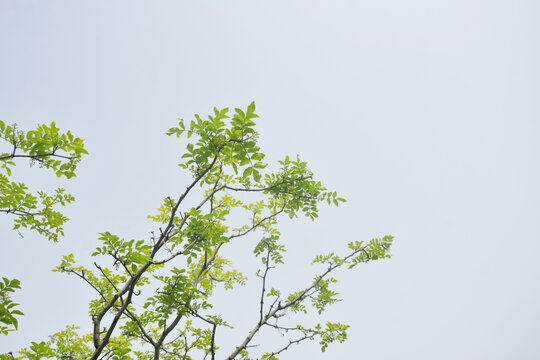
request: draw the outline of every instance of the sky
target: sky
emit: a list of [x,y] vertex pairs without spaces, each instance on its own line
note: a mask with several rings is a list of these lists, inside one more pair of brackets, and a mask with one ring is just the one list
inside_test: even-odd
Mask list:
[[[350,323],[349,339],[321,353],[315,342],[292,347],[281,359],[510,359],[540,359],[540,263],[537,259],[540,248],[540,124],[540,52],[539,3],[533,0],[373,1],[95,1],[91,2],[0,0],[0,120],[28,129],[55,121],[58,127],[83,138],[90,154],[80,165],[76,179],[60,180],[42,169],[19,164],[15,175],[35,189],[67,188],[78,200],[64,210],[70,218],[64,239],[54,245],[30,231],[12,232],[10,217],[0,217],[1,257],[0,276],[20,279],[24,288],[13,296],[25,313],[18,331],[0,339],[0,353],[18,349],[73,324],[89,330],[87,304],[94,294],[76,278],[50,272],[64,254],[72,253],[87,262],[100,232],[109,231],[126,238],[147,239],[155,227],[148,219],[165,196],[179,194],[190,180],[177,165],[186,143],[164,135],[181,118],[190,119],[194,113],[209,114],[213,107],[245,108],[251,101],[256,101],[261,146],[270,162],[299,154],[324,184],[349,200],[338,208],[322,207],[318,221],[283,221],[281,230],[288,247],[287,264],[272,281],[277,285],[299,287],[310,281],[317,270],[308,264],[316,254],[346,249],[346,242],[393,234],[392,259],[371,263],[337,274],[342,301],[330,308],[328,319]],[[232,348],[258,318],[257,310],[249,311],[258,283],[236,293],[223,293],[222,306],[237,327],[224,337],[223,349]],[[252,247],[248,240],[231,253],[236,266],[257,282],[246,258]],[[261,354],[267,339],[257,339],[261,349]],[[267,342],[279,344],[279,338]]]

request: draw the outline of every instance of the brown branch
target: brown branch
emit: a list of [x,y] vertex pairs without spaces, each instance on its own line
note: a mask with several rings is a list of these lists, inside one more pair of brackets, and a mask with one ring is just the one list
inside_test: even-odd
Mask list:
[[[238,191],[262,191],[269,190],[275,187],[289,182],[293,182],[298,180],[302,180],[308,178],[312,178],[311,177],[303,177],[280,183],[274,185],[270,187],[258,189],[250,189],[232,188],[226,185],[223,185],[219,187],[214,186],[213,191],[205,197],[201,203],[194,208],[198,210],[209,200],[213,201],[212,200],[215,194],[220,191],[224,189],[228,189]],[[155,261],[154,264],[159,265],[164,264],[181,255],[191,248],[196,245],[197,241],[193,241],[181,250],[175,253],[169,257],[163,260],[159,261]],[[243,233],[236,234],[229,237],[229,240],[234,238],[243,236],[253,230],[265,221],[271,218],[276,216],[285,210],[282,208],[281,210],[263,219],[249,229]],[[171,234],[169,238],[175,236],[183,226],[189,217],[187,213],[183,218],[179,227]]]
[[11,213],[18,216],[42,216],[43,214],[39,212],[35,213],[30,212],[18,209],[14,209],[8,208],[10,209],[0,209],[0,212]]
[[247,234],[258,227],[264,222],[270,219],[275,217],[284,211],[284,207],[282,209],[262,219],[255,224],[247,230],[241,233],[235,234],[228,237],[230,241],[231,239],[243,236]]
[[95,261],[94,264],[100,271],[103,275],[108,281],[117,292],[118,292],[118,288],[116,286],[103,270]]
[[312,176],[304,176],[300,177],[288,180],[283,180],[282,182],[278,183],[275,184],[268,187],[260,188],[240,188],[232,187],[225,185],[224,188],[229,190],[243,192],[257,192],[268,191],[282,185],[312,178]]
[[155,346],[155,342],[149,334],[148,334],[143,326],[140,321],[134,313],[128,308],[127,310],[126,308],[126,313],[138,326],[143,336],[148,342],[154,346]]
[[216,322],[215,324],[214,322],[212,332],[211,344],[211,348],[212,360],[215,360],[215,337],[217,326]]
[[16,149],[14,149],[13,153],[9,155],[1,156],[0,155],[0,160],[3,160],[17,158],[29,158],[33,160],[42,161],[40,158],[47,157],[56,157],[65,159],[69,160],[73,160],[74,158],[75,157],[59,155],[54,152],[46,154],[26,155],[16,155],[15,152]]
[[197,311],[193,309],[187,304],[182,304],[187,307],[191,310],[191,314],[202,320],[207,323],[212,325],[212,335],[210,347],[210,352],[212,356],[212,360],[215,360],[215,336],[217,327],[217,323],[216,321],[212,321],[208,319],[197,313]]
[[262,276],[262,286],[260,302],[260,316],[259,323],[261,323],[263,318],[264,299],[266,282],[267,275],[270,268],[269,263],[270,256],[270,252],[271,250],[270,245],[268,245],[267,258],[266,256],[265,270],[264,274]]
[[289,347],[294,344],[297,344],[305,340],[310,339],[310,340],[314,338],[315,333],[308,335],[307,334],[300,338],[295,340],[289,340],[289,343],[285,346],[277,351],[270,354],[272,356],[277,355],[284,351],[288,350]]
[[115,260],[115,261],[113,265],[116,265],[116,263],[120,263],[124,269],[130,277],[134,277],[132,273],[121,258],[117,255],[118,253],[116,250],[114,254],[110,253],[108,254],[111,255]]
[[[102,310],[96,317],[94,321],[94,345],[97,337],[98,346],[92,356],[90,360],[97,360],[97,359],[105,347],[109,342],[113,332],[120,318],[126,310],[131,302],[131,299],[136,285],[136,281],[132,281],[129,290],[126,300],[117,312],[107,331],[103,340],[99,341],[99,328],[96,334],[96,324],[99,324],[104,314]],[[116,294],[113,299],[117,297]],[[142,272],[139,274],[142,275]]]
[[62,268],[63,271],[69,273],[67,274],[72,273],[74,274],[85,281],[87,283],[105,300],[106,300],[106,298],[102,292],[101,290],[100,290],[92,283],[86,277],[84,273],[84,270],[81,271],[81,274],[80,274],[73,270],[66,268]]
[[[214,158],[210,165],[200,174],[196,178],[186,189],[179,199],[174,207],[171,212],[170,219],[165,229],[161,234],[160,238],[157,243],[152,252],[151,257],[152,259],[157,252],[169,238],[168,236],[174,225],[174,219],[179,206],[192,189],[212,168],[215,164],[219,156],[221,149],[220,148]],[[184,218],[183,224],[184,223],[187,218],[187,214]]]
[[[270,310],[263,318],[261,322],[260,320],[248,334],[241,344],[235,348],[235,349],[225,360],[233,360],[242,350],[246,348],[256,334],[263,326],[268,324],[268,320],[272,318],[277,318],[283,315],[287,309],[304,300],[310,295],[309,292],[318,286],[321,280],[327,276],[332,271],[346,263],[348,259],[363,251],[365,252],[366,246],[356,250],[342,259],[343,261],[338,264],[331,264],[325,272],[318,276],[313,284],[305,289],[296,297],[283,305],[279,302],[277,306],[272,310]],[[283,313],[278,314],[279,310]]]
[[[163,260],[158,261],[154,261],[154,264],[159,265],[164,264],[183,254],[197,244],[199,240],[195,239],[184,247],[183,249],[173,254],[167,258]],[[250,232],[261,225],[264,222],[278,215],[284,211],[282,208],[281,210],[270,215],[262,219],[257,223],[247,230],[245,232],[232,235],[227,238],[230,240],[234,238],[243,236]],[[197,208],[198,209],[210,198],[210,194]],[[183,218],[187,220],[188,215]],[[218,191],[220,190],[218,187]]]
[[[213,324],[215,326],[216,326],[215,322],[211,322],[205,319],[194,311],[191,307],[190,303],[193,295],[196,290],[201,276],[215,260],[217,256],[219,250],[224,243],[220,243],[216,248],[209,260],[205,256],[205,260],[195,278],[193,282],[193,289],[191,293],[187,302],[180,304],[189,309],[193,314],[202,319]],[[185,314],[185,311],[180,311],[176,317],[170,325],[164,329],[163,333],[156,343],[154,347],[154,359],[157,360],[159,359],[159,352],[165,340],[168,335],[178,324]]]
[[[128,281],[121,290],[117,292],[94,319],[94,334],[93,339],[96,349],[90,360],[97,360],[104,348],[108,343],[114,329],[130,302],[136,285],[141,277],[153,263],[153,258],[157,252],[165,243],[169,238],[169,234],[174,226],[174,218],[179,206],[195,185],[209,172],[216,162],[219,156],[220,148],[214,158],[211,164],[200,174],[196,178],[186,189],[177,202],[171,213],[170,220],[153,249],[149,261],[141,266],[138,270]],[[116,301],[128,292],[126,300],[122,307],[118,310],[103,340],[99,340],[99,332],[101,321],[106,313],[113,307]],[[185,223],[187,216],[185,216],[183,223]]]
[[[163,330],[162,334],[155,344],[154,347],[154,359],[157,360],[159,359],[161,348],[165,340],[168,335],[178,324],[185,314],[185,311],[179,311],[172,323]],[[197,287],[200,277],[204,271],[207,267],[207,261],[205,261],[195,278],[193,284],[194,291]],[[183,305],[191,310],[190,304],[193,294],[192,292],[187,302]],[[212,259],[216,259],[214,255]]]

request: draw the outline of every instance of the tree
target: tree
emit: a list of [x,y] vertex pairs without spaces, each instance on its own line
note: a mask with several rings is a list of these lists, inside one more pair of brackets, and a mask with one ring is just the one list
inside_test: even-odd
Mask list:
[[[252,359],[249,351],[253,340],[264,327],[285,333],[289,340],[281,348],[267,349],[261,359],[275,359],[292,345],[308,340],[317,340],[324,351],[331,342],[346,340],[348,325],[336,322],[308,326],[304,324],[286,324],[283,314],[316,312],[320,314],[330,305],[339,300],[332,286],[337,280],[330,275],[340,268],[353,268],[361,263],[389,257],[392,235],[367,241],[352,241],[344,255],[333,253],[317,256],[312,263],[322,264],[324,270],[313,278],[312,282],[287,294],[270,285],[272,270],[284,262],[285,243],[281,242],[277,222],[279,216],[288,215],[291,219],[303,215],[313,220],[318,217],[318,205],[324,203],[337,205],[345,200],[316,180],[304,161],[287,157],[278,163],[277,171],[265,172],[264,154],[257,145],[258,134],[255,130],[255,106],[252,102],[246,110],[236,109],[230,118],[228,108],[214,111],[205,121],[198,115],[189,123],[182,120],[166,134],[189,139],[180,166],[192,175],[192,181],[175,197],[167,196],[151,219],[157,223],[155,232],[146,240],[126,239],[106,231],[99,235],[100,244],[92,255],[97,258],[92,268],[78,263],[73,254],[66,255],[54,271],[75,275],[95,291],[96,297],[88,304],[93,332],[80,336],[73,326],[19,352],[17,359],[189,359],[196,358]],[[253,255],[260,260],[260,268],[256,274],[260,281],[258,308],[252,328],[241,342],[230,347],[219,342],[219,329],[231,326],[231,321],[213,310],[216,303],[213,291],[219,286],[229,289],[246,284],[247,278],[233,267],[232,261],[223,255],[223,250],[243,237],[251,237],[258,232],[259,236],[253,247]],[[233,226],[230,221],[233,214],[244,213],[246,220],[241,226]],[[134,297],[144,304],[141,309],[133,304]]]
[[[56,209],[72,202],[76,199],[62,188],[56,189],[52,195],[39,191],[35,194],[29,191],[28,187],[23,183],[9,180],[16,160],[28,159],[31,165],[35,164],[55,172],[56,176],[70,178],[74,177],[77,165],[83,154],[87,154],[82,139],[74,137],[70,131],[62,135],[53,121],[50,126],[39,125],[36,130],[25,132],[18,129],[16,125],[7,125],[0,120],[0,139],[8,143],[11,148],[9,152],[0,153],[0,167],[2,171],[0,175],[0,213],[14,216],[14,224],[13,229],[28,228],[36,231],[51,241],[57,242],[60,236],[64,236],[63,225],[69,219]],[[23,315],[21,311],[17,309],[17,304],[11,300],[10,296],[16,289],[20,289],[20,280],[3,277],[0,283],[0,336],[17,329],[18,321],[15,315]]]

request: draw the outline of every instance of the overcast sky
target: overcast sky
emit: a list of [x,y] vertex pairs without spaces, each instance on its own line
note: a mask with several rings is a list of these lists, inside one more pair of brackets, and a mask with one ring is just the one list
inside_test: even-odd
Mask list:
[[[0,217],[1,254],[0,275],[20,279],[24,288],[13,297],[25,313],[18,332],[0,338],[0,353],[15,350],[74,323],[88,331],[87,302],[94,294],[75,278],[50,272],[62,255],[72,252],[84,262],[97,244],[97,232],[110,231],[126,238],[147,239],[154,226],[146,220],[166,195],[177,195],[189,180],[176,165],[185,144],[164,134],[181,117],[190,119],[193,113],[208,114],[213,107],[246,107],[253,99],[257,105],[261,144],[270,161],[298,153],[329,188],[336,190],[349,201],[338,208],[323,208],[318,221],[284,221],[281,232],[289,247],[287,267],[271,281],[298,288],[309,282],[316,270],[308,264],[314,254],[345,248],[346,242],[390,234],[396,236],[392,259],[365,265],[339,275],[343,301],[332,307],[327,318],[351,324],[348,341],[321,353],[314,342],[294,347],[282,359],[491,359],[540,359],[540,191],[539,133],[540,53],[539,3],[535,1],[470,0],[350,1],[52,1],[0,0],[0,120],[28,129],[51,121],[85,139],[90,155],[81,163],[77,179],[61,181],[41,169],[17,165],[17,175],[34,188],[52,189],[64,185],[78,200],[65,211],[71,219],[61,243],[51,244],[30,231],[13,232],[10,217]],[[236,296],[224,293],[222,303],[238,326],[221,344],[225,354],[259,317],[248,312],[257,284]],[[234,262],[256,282],[247,262],[239,257]],[[247,239],[243,251],[248,254],[252,246]],[[258,339],[264,351],[265,338]]]

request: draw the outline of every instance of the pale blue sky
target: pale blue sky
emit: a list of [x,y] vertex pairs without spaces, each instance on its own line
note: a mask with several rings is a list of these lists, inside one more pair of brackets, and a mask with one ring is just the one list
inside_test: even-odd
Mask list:
[[[49,272],[63,253],[76,252],[83,261],[96,245],[97,232],[110,231],[126,237],[146,238],[154,226],[145,220],[165,195],[178,194],[188,180],[176,165],[183,144],[163,134],[180,117],[189,118],[194,113],[206,114],[215,106],[244,107],[254,99],[261,117],[258,123],[263,148],[274,161],[288,154],[301,154],[322,181],[349,200],[342,208],[324,208],[318,221],[284,222],[282,233],[289,243],[288,265],[275,280],[295,288],[310,280],[313,270],[307,265],[314,254],[344,247],[347,242],[391,233],[396,237],[392,260],[366,265],[342,276],[339,288],[344,300],[330,310],[331,318],[352,324],[348,341],[320,353],[315,343],[293,348],[283,359],[517,359],[540,359],[540,242],[539,49],[538,2],[532,1],[232,1],[30,1],[0,0],[0,119],[27,129],[51,121],[85,139],[89,152],[75,180],[59,182],[78,198],[66,211],[72,219],[60,244],[49,244],[26,230],[23,239],[9,229],[10,219],[1,217],[2,256],[0,275],[21,278],[24,288],[16,297],[25,313],[18,332],[0,339],[0,354],[42,339],[72,322],[88,329],[87,302],[92,293],[76,279]],[[225,338],[233,344],[257,319],[239,299],[250,299],[249,288],[238,296],[223,294],[223,307],[229,308],[238,328]],[[39,169],[16,169],[33,187],[54,188],[59,181]],[[237,255],[237,267],[248,269],[250,264]]]

